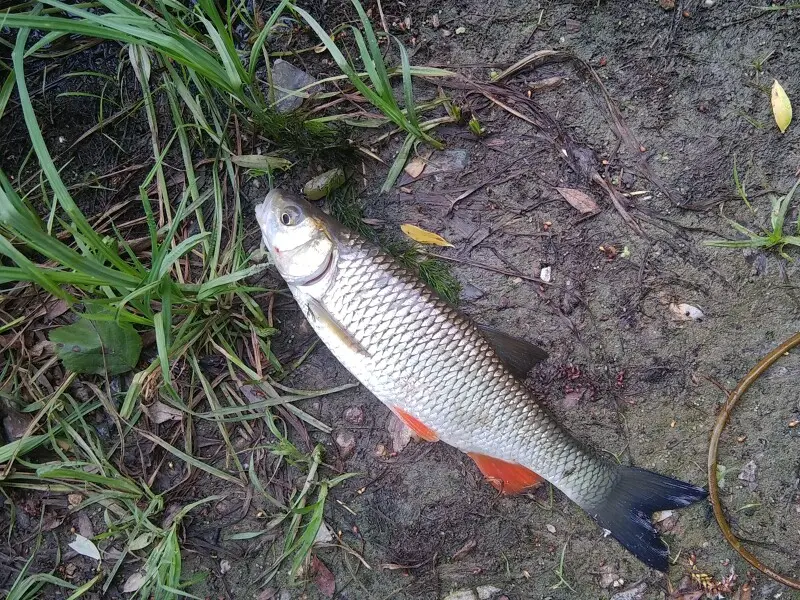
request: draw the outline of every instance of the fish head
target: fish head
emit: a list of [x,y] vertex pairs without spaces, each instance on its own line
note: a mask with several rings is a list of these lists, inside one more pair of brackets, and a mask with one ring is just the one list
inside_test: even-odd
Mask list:
[[294,193],[279,189],[273,189],[267,195],[264,201],[255,208],[256,217],[262,233],[263,240],[279,273],[290,286],[300,287],[315,284],[326,278],[335,262],[336,246],[334,237],[335,229],[335,221],[304,199]]

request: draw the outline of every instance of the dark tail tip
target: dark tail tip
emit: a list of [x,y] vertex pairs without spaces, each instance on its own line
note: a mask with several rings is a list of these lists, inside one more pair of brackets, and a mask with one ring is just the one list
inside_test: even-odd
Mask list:
[[616,540],[646,565],[663,572],[668,569],[668,552],[650,518],[653,512],[684,507],[707,497],[707,491],[702,488],[646,470],[632,467],[620,467],[621,479],[601,506],[590,512],[599,524],[611,533]]

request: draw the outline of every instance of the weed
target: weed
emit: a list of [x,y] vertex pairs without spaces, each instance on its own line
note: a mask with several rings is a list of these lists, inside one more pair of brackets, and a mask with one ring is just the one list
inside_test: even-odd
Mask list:
[[[785,222],[790,203],[799,184],[799,179],[783,197],[772,197],[772,207],[770,215],[770,228],[757,233],[726,217],[729,224],[739,233],[747,237],[747,239],[739,240],[708,240],[704,242],[705,246],[728,248],[751,248],[767,250],[775,250],[781,256],[789,260],[792,258],[783,250],[787,246],[793,246],[800,247],[800,218],[797,222],[795,235],[785,233]],[[737,190],[746,203],[750,207],[743,187],[738,180],[738,174],[734,169],[734,174]]]
[[[30,574],[31,561],[18,573],[9,598],[35,598],[46,584],[64,587],[74,599],[101,586],[103,593],[127,569],[126,589],[141,598],[193,597],[183,572],[180,529],[185,516],[220,500],[217,494],[192,499],[155,485],[163,464],[173,463],[186,477],[203,476],[224,482],[229,494],[251,487],[272,509],[265,531],[238,533],[240,539],[285,527],[283,550],[265,576],[272,579],[287,561],[294,577],[306,561],[321,524],[329,490],[351,475],[324,477],[321,446],[305,453],[292,444],[275,407],[291,417],[292,426],[331,430],[293,402],[344,388],[307,392],[282,387],[281,378],[305,358],[283,366],[272,350],[273,323],[269,301],[275,292],[259,284],[265,265],[246,249],[242,186],[246,174],[268,176],[292,166],[293,155],[307,158],[342,143],[333,122],[370,126],[392,124],[407,135],[390,172],[390,186],[417,142],[442,147],[430,131],[454,117],[420,118],[443,102],[416,103],[412,76],[448,76],[448,71],[410,66],[407,50],[395,39],[400,65],[390,69],[378,47],[378,38],[360,4],[354,2],[362,28],[351,28],[363,73],[308,13],[283,0],[263,25],[236,6],[204,0],[189,4],[168,0],[100,0],[90,5],[47,0],[41,4],[21,3],[1,15],[2,25],[16,30],[11,69],[0,86],[0,117],[5,115],[15,89],[32,148],[15,178],[0,171],[0,315],[6,320],[0,327],[0,392],[31,418],[23,436],[0,447],[0,477],[4,491],[81,495],[70,511],[101,510],[104,529],[92,538],[104,554],[111,543],[123,548],[107,570],[78,586],[46,573]],[[79,142],[114,121],[141,111],[149,129],[149,157],[142,158],[128,223],[112,210],[97,216],[84,214],[80,191],[108,184],[109,174],[85,177],[86,184],[68,186],[61,176],[62,163],[48,149],[29,94],[30,60],[60,53],[55,43],[74,38],[111,40],[127,45],[120,71],[129,63],[142,98],[130,105],[113,104],[114,115],[103,119],[106,94],[99,95],[101,121],[80,137]],[[343,72],[327,81],[347,81],[380,113],[282,114],[276,111],[262,79],[269,66],[268,38],[281,15],[290,10],[304,17]],[[443,265],[408,250],[403,255],[445,299],[457,300],[457,283]],[[99,362],[64,361],[38,332],[72,321],[78,324],[57,329],[51,341],[73,349],[64,334],[81,334]],[[369,236],[353,188],[344,187],[333,211],[345,224]],[[289,466],[305,477],[299,490],[286,482],[287,500],[262,483]],[[233,439],[256,439],[255,419],[266,423],[270,440],[254,447],[244,465]],[[198,425],[216,430],[224,456],[208,455],[195,438]],[[131,447],[155,457],[138,471],[130,468],[124,457]],[[63,306],[62,316],[42,322],[41,307]],[[245,47],[233,33],[242,22],[250,34]],[[180,497],[182,506],[168,519],[164,506]],[[403,102],[396,101],[392,83],[399,78]],[[220,371],[210,374],[205,359],[217,359]],[[276,472],[258,473],[269,456]],[[47,33],[29,46],[31,30]],[[85,41],[75,41],[74,52],[87,47]],[[149,362],[139,360],[143,344]]]
[[559,567],[554,571],[559,581],[549,589],[557,589],[563,587],[567,588],[575,594],[575,590],[566,579],[564,569],[565,554],[568,544],[568,540],[562,548],[559,561]]

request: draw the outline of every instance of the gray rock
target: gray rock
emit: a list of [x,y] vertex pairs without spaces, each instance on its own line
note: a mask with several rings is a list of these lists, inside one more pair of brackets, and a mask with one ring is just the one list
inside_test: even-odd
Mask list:
[[302,104],[305,95],[312,92],[314,88],[307,89],[297,95],[291,93],[295,91],[315,83],[316,79],[304,71],[281,59],[276,59],[273,64],[272,71],[272,81],[277,111],[283,113],[291,112],[298,109]]

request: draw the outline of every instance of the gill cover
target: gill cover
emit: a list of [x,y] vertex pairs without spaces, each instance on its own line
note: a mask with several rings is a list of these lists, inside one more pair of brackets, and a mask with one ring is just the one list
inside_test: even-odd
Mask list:
[[256,207],[255,211],[264,242],[278,271],[289,285],[299,286],[310,285],[323,278],[332,266],[335,253],[335,245],[327,225],[328,217],[308,202],[293,193],[279,189],[274,189],[268,193],[264,201]]

